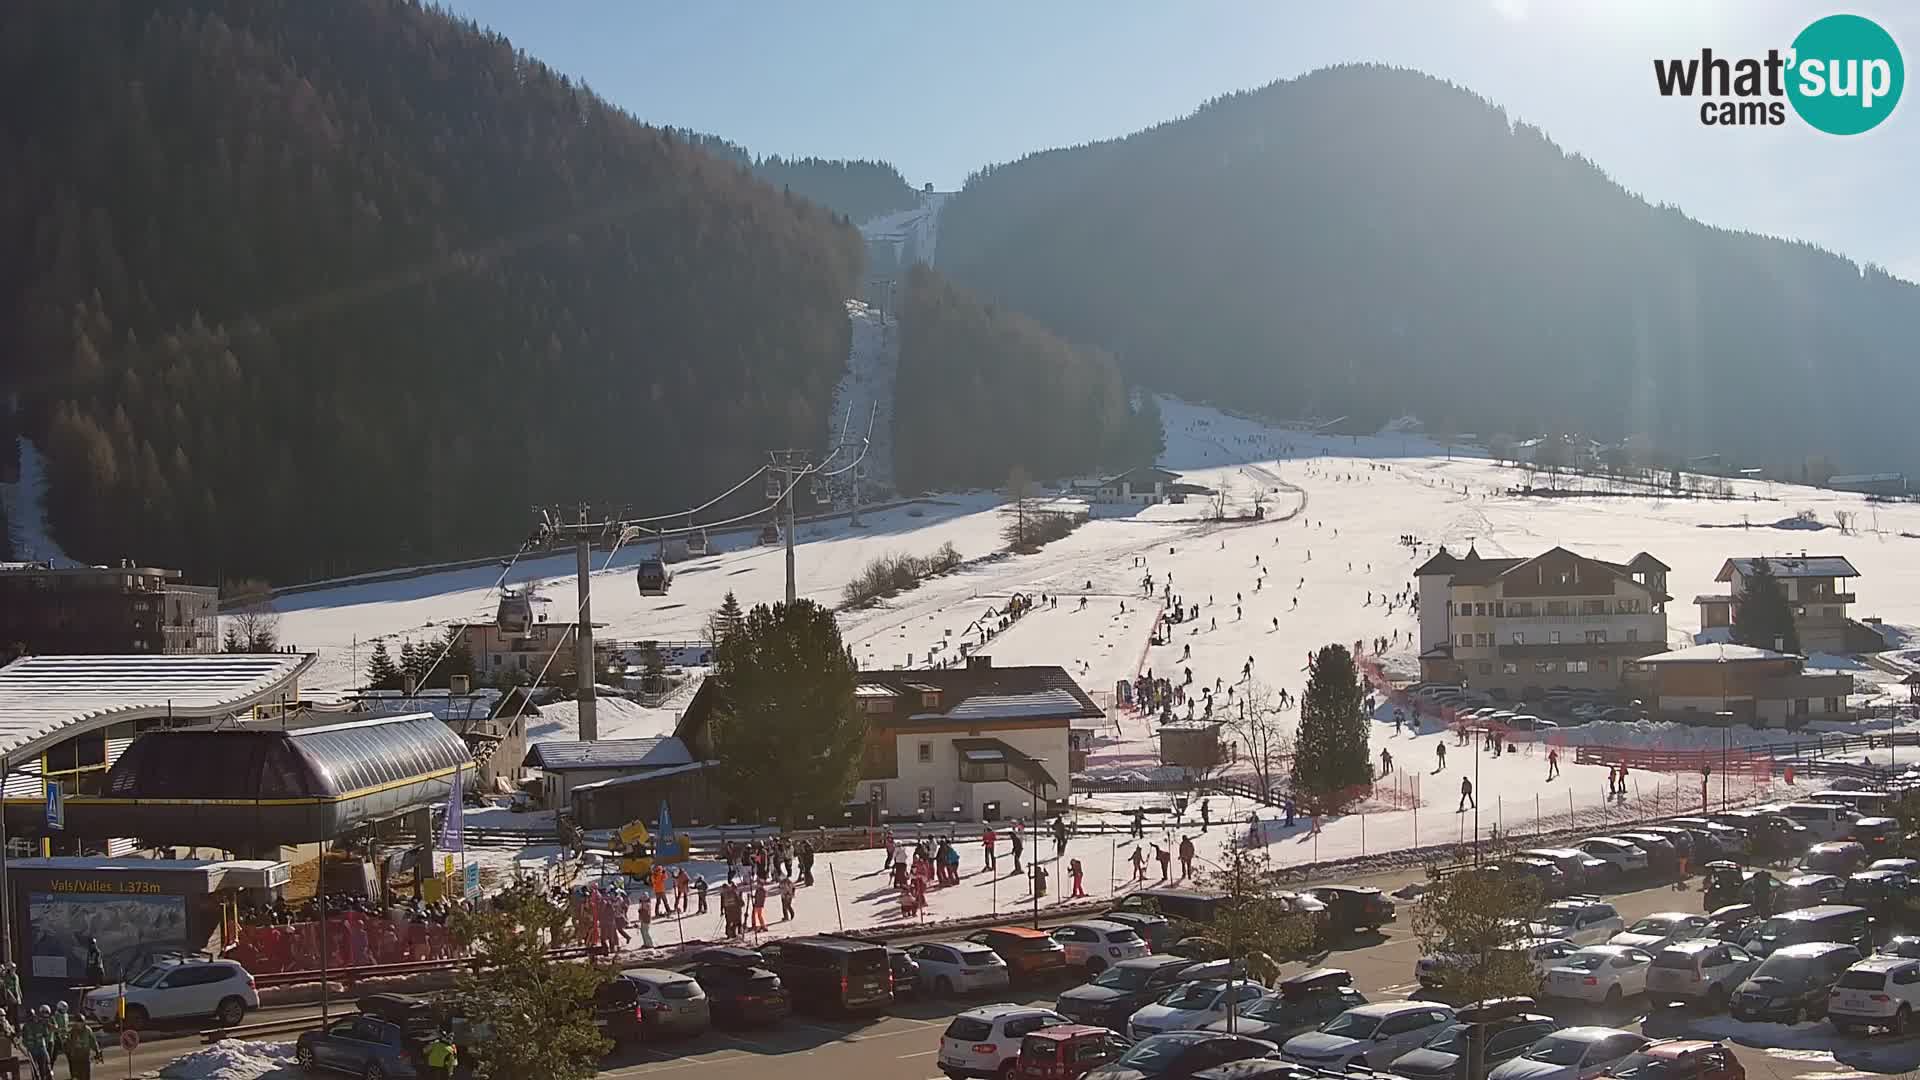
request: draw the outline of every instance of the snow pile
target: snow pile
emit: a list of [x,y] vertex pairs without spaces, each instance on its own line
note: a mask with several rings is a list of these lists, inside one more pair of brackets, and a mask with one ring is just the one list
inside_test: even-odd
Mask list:
[[[670,708],[648,708],[626,698],[603,696],[596,698],[596,717],[599,739],[627,739],[671,736],[677,721],[677,711]],[[579,736],[578,700],[564,699],[540,706],[538,718],[528,718],[527,735],[530,743],[577,740]]]
[[163,1080],[289,1080],[303,1073],[294,1063],[294,1044],[243,1041],[235,1039],[226,1039],[176,1059],[161,1068],[157,1074]]

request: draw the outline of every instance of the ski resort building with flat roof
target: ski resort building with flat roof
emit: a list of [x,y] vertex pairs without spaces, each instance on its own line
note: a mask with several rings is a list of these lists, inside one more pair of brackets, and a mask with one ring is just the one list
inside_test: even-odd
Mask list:
[[1443,548],[1414,571],[1420,587],[1421,678],[1513,693],[1560,686],[1617,689],[1627,661],[1666,649],[1666,564],[1643,551],[1625,563],[1609,563],[1556,547],[1530,558],[1482,558],[1472,546],[1464,556],[1454,556]]
[[1728,713],[1732,723],[1756,726],[1796,726],[1812,719],[1833,720],[1848,718],[1852,676],[1835,672],[1807,672],[1803,656],[1736,644],[1710,643],[1642,657],[1634,662],[1628,678],[1655,707],[1658,719],[1706,723],[1720,713]]

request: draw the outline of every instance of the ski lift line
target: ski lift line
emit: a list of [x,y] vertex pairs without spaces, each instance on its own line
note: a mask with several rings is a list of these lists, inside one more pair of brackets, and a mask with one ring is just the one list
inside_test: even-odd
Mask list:
[[[531,683],[534,688],[542,684],[545,676],[567,639],[565,634],[561,634],[556,641],[553,649]],[[615,542],[600,570],[603,573],[609,569],[625,539],[623,535],[616,538]],[[584,604],[577,604],[573,622],[576,626],[575,633],[579,633],[577,626],[580,621]],[[576,684],[583,673],[576,672]],[[586,672],[585,677],[591,679],[594,673]]]
[[716,505],[764,475],[771,466],[762,465],[738,483],[721,494],[698,506],[656,516],[626,519],[619,523],[623,526],[633,526],[660,521],[665,521],[684,516],[688,517]]

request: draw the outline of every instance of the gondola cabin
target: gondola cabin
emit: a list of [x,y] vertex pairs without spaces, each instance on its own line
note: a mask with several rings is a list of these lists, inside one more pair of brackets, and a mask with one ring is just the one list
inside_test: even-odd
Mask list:
[[642,560],[638,567],[636,575],[639,591],[644,596],[665,596],[671,583],[671,575],[667,570],[663,561],[657,558]]
[[688,554],[693,557],[702,557],[709,553],[709,545],[708,534],[704,528],[695,533],[689,534],[685,541]]
[[771,545],[780,543],[782,538],[779,526],[772,523],[765,524],[760,533],[759,542],[764,545]]
[[533,617],[530,595],[525,591],[508,589],[501,597],[496,611],[496,627],[502,634],[511,635],[524,634],[532,623]]

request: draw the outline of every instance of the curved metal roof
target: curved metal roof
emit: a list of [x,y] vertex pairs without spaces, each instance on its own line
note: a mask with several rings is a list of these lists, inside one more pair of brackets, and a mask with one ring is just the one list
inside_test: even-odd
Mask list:
[[300,729],[191,729],[148,732],[134,742],[109,771],[104,794],[110,798],[211,800],[344,799],[447,775],[472,763],[472,753],[465,743],[434,715],[422,713]]
[[295,689],[298,676],[314,662],[314,653],[274,653],[270,654],[28,656],[0,668],[0,753],[13,754],[37,749],[84,731],[126,720],[170,715],[185,720],[221,717],[272,701]]

